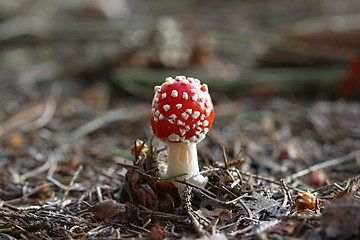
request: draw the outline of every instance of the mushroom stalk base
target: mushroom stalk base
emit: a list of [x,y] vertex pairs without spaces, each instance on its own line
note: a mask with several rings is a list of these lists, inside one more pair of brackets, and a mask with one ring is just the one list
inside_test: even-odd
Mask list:
[[[174,143],[168,142],[168,164],[167,171],[164,177],[170,177],[178,175],[183,173],[187,173],[189,175],[193,175],[199,173],[199,169],[197,151],[196,143],[188,143],[178,142]],[[190,182],[200,187],[204,187],[207,182],[207,178],[201,175],[198,175],[190,179]],[[186,178],[186,176],[181,178],[182,179]]]

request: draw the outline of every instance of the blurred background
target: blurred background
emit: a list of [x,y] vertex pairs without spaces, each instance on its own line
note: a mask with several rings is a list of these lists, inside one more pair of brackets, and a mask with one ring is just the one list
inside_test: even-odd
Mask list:
[[[350,119],[359,119],[359,103],[356,99],[359,95],[360,63],[360,2],[356,0],[308,0],[198,1],[190,0],[176,1],[156,0],[152,1],[128,0],[26,0],[1,0],[0,16],[0,139],[4,144],[3,153],[10,158],[17,154],[16,149],[24,147],[24,154],[31,150],[39,153],[31,165],[36,166],[46,159],[46,152],[56,146],[59,136],[70,136],[72,142],[95,132],[87,146],[91,151],[112,152],[116,147],[125,156],[129,156],[127,149],[135,138],[150,139],[152,135],[149,126],[150,107],[154,86],[160,84],[168,76],[184,75],[196,77],[208,84],[214,101],[217,115],[213,131],[210,135],[210,144],[226,146],[233,155],[245,146],[257,154],[275,159],[289,156],[292,147],[281,145],[291,139],[303,147],[312,145],[311,149],[301,149],[312,159],[318,160],[346,152],[358,146],[359,127]],[[99,117],[101,124],[87,130],[80,127]],[[317,136],[322,141],[308,145],[302,143]],[[208,148],[208,154],[221,158],[221,150],[211,153]],[[341,148],[325,148],[327,141]],[[115,115],[107,114],[109,110],[116,110]],[[335,144],[338,140],[344,141],[343,145]],[[347,137],[338,139],[340,132]]]
[[167,76],[179,73],[195,75],[208,83],[216,92],[224,93],[229,96],[241,96],[271,94],[312,94],[325,93],[334,96],[355,97],[359,92],[358,81],[349,79],[339,82],[345,78],[359,78],[360,18],[360,3],[355,0],[318,0],[290,1],[284,0],[256,1],[208,1],[204,2],[188,0],[177,2],[162,1],[92,0],[75,1],[37,0],[22,1],[18,0],[5,0],[1,2],[0,17],[0,87],[16,84],[26,88],[39,82],[73,78],[100,81],[104,80],[133,95],[147,99],[151,99],[152,93],[145,89],[159,83]]

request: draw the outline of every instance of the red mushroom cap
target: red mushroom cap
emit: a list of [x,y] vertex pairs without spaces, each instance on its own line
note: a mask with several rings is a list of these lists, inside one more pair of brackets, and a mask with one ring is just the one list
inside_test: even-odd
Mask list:
[[154,135],[162,140],[173,142],[198,142],[202,140],[210,129],[212,125],[214,117],[214,107],[206,84],[201,84],[198,79],[191,78],[187,78],[183,76],[178,76],[174,79],[170,77],[160,86],[156,86],[154,98],[152,104],[151,123],[151,127]]

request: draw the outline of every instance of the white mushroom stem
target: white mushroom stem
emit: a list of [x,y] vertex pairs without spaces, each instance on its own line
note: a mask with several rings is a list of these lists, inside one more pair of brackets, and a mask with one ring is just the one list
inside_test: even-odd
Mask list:
[[[199,169],[197,151],[196,143],[172,142],[168,142],[168,164],[167,171],[164,177],[172,177],[181,174],[186,173],[189,175],[179,178],[181,180],[189,176],[199,173]],[[201,175],[197,175],[189,179],[190,183],[194,184],[200,187],[204,187],[206,185],[208,178]]]

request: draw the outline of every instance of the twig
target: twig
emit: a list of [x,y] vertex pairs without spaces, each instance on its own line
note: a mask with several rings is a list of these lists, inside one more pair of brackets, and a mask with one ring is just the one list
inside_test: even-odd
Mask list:
[[332,159],[313,165],[306,169],[300,171],[289,176],[284,179],[285,182],[289,183],[298,178],[311,173],[311,172],[331,167],[344,164],[352,161],[359,157],[360,151],[360,150],[358,150],[341,157]]
[[142,225],[142,228],[146,228],[151,222],[152,220],[150,217],[147,222]]
[[215,198],[217,197],[216,194],[213,193],[204,188],[202,188],[186,181],[184,181],[176,179],[175,181],[185,185],[187,185],[193,188],[197,189],[201,191],[206,195],[210,197]]
[[275,217],[278,219],[283,219],[288,220],[292,219],[297,220],[306,220],[304,219],[312,220],[316,220],[320,219],[321,215],[321,213],[315,213],[317,214],[312,214],[310,215],[306,214],[302,214],[286,215],[276,215]]
[[[37,120],[33,122],[33,124],[35,127],[36,128],[40,128],[46,125],[53,117],[55,113],[56,109],[56,94],[51,94],[45,102],[45,108],[42,114]],[[55,88],[57,87],[53,87],[54,91],[58,90]],[[54,84],[53,86],[55,86]]]
[[176,220],[184,222],[183,221],[188,217],[184,216],[178,215],[162,212],[155,211],[147,208],[141,205],[139,205],[140,211],[147,214],[151,213],[151,216],[159,218],[161,218],[169,220]]
[[67,225],[71,225],[71,226],[75,225],[79,225],[79,223],[78,222],[74,222],[75,218],[74,217],[70,217],[72,218],[72,221],[66,220],[59,218],[59,214],[47,214],[47,216],[46,217],[37,215],[32,213],[22,213],[11,211],[0,210],[0,216],[4,217],[5,216],[6,216],[12,219],[19,218],[19,219],[34,220],[48,220],[49,218],[56,222],[61,223]]
[[147,233],[149,233],[151,232],[147,229],[143,227],[135,225],[136,224],[130,223],[130,227],[131,226],[137,229]]
[[[282,187],[284,191],[284,195],[286,200],[287,198],[290,202],[291,206],[293,205],[293,201],[291,195],[291,194],[287,185],[283,179],[280,180],[280,181],[282,185]],[[286,205],[284,200],[283,204]]]
[[232,229],[236,229],[239,225],[242,220],[244,220],[244,217],[242,216],[240,216],[237,220],[231,223],[226,225],[219,228],[220,231],[222,231],[228,228],[232,227]]
[[70,183],[66,188],[65,193],[64,191],[64,195],[61,202],[61,207],[63,208],[64,206],[63,205],[70,191],[74,184],[80,173],[83,168],[83,167],[81,164],[76,171]]
[[56,97],[58,94],[59,89],[53,84],[50,95],[45,99],[41,103],[31,107],[29,107],[17,113],[9,119],[4,123],[0,125],[0,138],[9,133],[18,130],[19,128],[23,131],[28,131],[41,128],[47,124],[51,120],[55,113],[56,107]]
[[249,231],[257,225],[254,224],[252,224],[242,229],[240,229],[236,231],[229,233],[230,236],[234,236],[238,235],[243,234]]
[[[237,169],[236,168],[236,172],[238,172],[238,174],[246,175],[246,176],[255,178],[256,179],[268,182],[282,187],[282,185],[280,181],[278,180],[267,177],[257,175],[247,172],[241,171]],[[294,187],[290,186],[286,186],[290,189],[297,191],[302,191],[304,190]]]
[[0,137],[2,137],[7,134],[17,129],[23,129],[25,125],[25,127],[29,128],[28,126],[30,125],[40,117],[43,113],[46,105],[45,101],[36,105],[23,110],[17,113],[13,116],[11,117],[5,122],[0,125]]
[[245,196],[240,196],[230,201],[225,202],[228,204],[231,204],[237,202],[241,205],[246,212],[247,213],[247,217],[249,218],[253,218],[253,215],[250,209],[241,198]]
[[109,111],[102,115],[96,118],[76,129],[66,136],[64,139],[65,142],[73,142],[95,131],[104,127],[113,122],[120,121],[124,121],[134,119],[138,119],[144,116],[148,113],[146,106],[136,106],[138,107],[124,108]]
[[241,170],[236,169],[236,173],[237,172],[240,174],[245,175],[249,177],[252,177],[256,179],[264,181],[278,185],[280,185],[281,187],[281,183],[277,180],[270,178],[266,177],[253,174],[249,172],[239,171]]
[[225,147],[223,146],[221,147],[222,153],[224,164],[225,169],[228,169],[228,162],[226,154]]
[[147,115],[147,108],[140,106],[136,108],[123,108],[109,111],[102,115],[74,130],[62,138],[60,138],[60,143],[58,147],[53,151],[49,155],[47,161],[41,166],[28,172],[24,173],[21,177],[22,180],[38,175],[48,170],[48,178],[52,176],[55,171],[57,164],[72,145],[73,143],[91,133],[106,126],[112,122],[129,120],[134,119],[138,119],[143,116]]
[[50,177],[47,177],[47,181],[48,180],[54,184],[54,185],[63,190],[66,190],[66,186],[57,180],[52,177],[48,176]]
[[98,186],[96,186],[96,191],[97,197],[99,202],[103,201],[103,196],[102,195],[101,188]]
[[104,226],[100,225],[96,227],[87,232],[87,234],[85,235],[91,236],[95,235],[99,232],[99,228],[100,229]]

